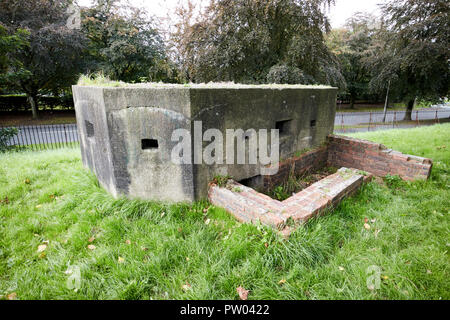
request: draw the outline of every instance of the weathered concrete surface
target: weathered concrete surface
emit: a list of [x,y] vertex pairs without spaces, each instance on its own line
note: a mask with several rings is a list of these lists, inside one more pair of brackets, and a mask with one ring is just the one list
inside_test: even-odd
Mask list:
[[[202,133],[211,128],[219,129],[225,137],[226,129],[275,129],[279,121],[287,121],[283,131],[280,135],[280,158],[289,158],[297,151],[318,146],[326,141],[327,135],[331,134],[334,128],[336,88],[280,85],[247,86],[225,84],[205,85],[149,85],[110,87],[73,86],[73,89],[83,163],[96,174],[101,184],[115,196],[122,194],[134,198],[175,201],[191,201],[207,197],[208,183],[217,175],[229,175],[238,181],[260,175],[260,165],[240,164],[226,165],[187,164],[179,165],[172,163],[170,158],[172,149],[178,142],[171,142],[172,131],[181,128],[189,130],[193,138],[194,121],[202,121]],[[143,139],[150,139],[150,148],[142,149]]]

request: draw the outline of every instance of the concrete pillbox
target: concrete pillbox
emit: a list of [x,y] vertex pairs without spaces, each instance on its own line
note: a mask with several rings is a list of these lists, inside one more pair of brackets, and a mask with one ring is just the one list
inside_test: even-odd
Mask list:
[[[261,166],[253,164],[202,164],[177,164],[171,161],[171,154],[178,141],[171,141],[172,133],[177,129],[186,129],[194,139],[195,121],[201,121],[201,137],[207,129],[218,129],[225,135],[226,129],[256,129],[280,129],[280,159],[290,158],[298,151],[318,146],[326,141],[326,137],[333,132],[336,107],[336,88],[323,86],[271,85],[204,84],[195,85],[145,84],[110,86],[74,86],[73,91],[83,164],[95,173],[101,185],[115,196],[124,195],[128,197],[164,201],[192,201],[207,198],[208,184],[216,175],[228,175],[237,181],[260,176]],[[203,152],[193,149],[191,156],[195,156],[194,152]],[[203,142],[204,148],[210,142]]]

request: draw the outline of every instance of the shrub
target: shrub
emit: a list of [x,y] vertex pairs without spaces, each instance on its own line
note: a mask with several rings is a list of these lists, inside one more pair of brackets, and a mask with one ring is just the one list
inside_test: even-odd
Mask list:
[[280,65],[276,65],[271,67],[267,75],[266,79],[268,83],[285,84],[314,84],[314,79],[309,76],[304,74],[299,68],[282,64]]
[[0,129],[0,153],[9,149],[8,142],[8,141],[16,135],[18,134],[18,129],[16,128],[10,127],[12,128],[6,128]]

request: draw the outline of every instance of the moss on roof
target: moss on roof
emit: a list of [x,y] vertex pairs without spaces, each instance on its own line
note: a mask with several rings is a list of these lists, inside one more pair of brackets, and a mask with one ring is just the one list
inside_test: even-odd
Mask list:
[[118,81],[113,81],[102,75],[94,76],[95,77],[82,75],[76,85],[83,86],[92,86],[125,88],[194,88],[209,89],[207,88],[228,89],[253,88],[282,89],[306,89],[310,88],[319,89],[329,89],[333,87],[326,85],[311,85],[291,84],[293,85],[285,84],[241,84],[230,82],[218,82],[202,83],[172,84],[159,82],[159,83],[152,82],[144,83],[137,83],[135,84]]

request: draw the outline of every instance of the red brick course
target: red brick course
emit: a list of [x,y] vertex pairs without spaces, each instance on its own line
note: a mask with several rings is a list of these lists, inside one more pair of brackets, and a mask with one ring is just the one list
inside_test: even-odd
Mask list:
[[384,145],[364,140],[356,139],[343,136],[331,135],[328,138],[328,164],[337,167],[345,166],[355,168],[369,172],[377,176],[393,175],[397,175],[406,180],[427,179],[431,173],[432,165],[432,160],[430,159],[404,154],[385,147]]
[[397,175],[406,180],[425,179],[429,178],[433,160],[404,154],[387,148],[383,145],[369,141],[334,135],[329,135],[327,145],[308,152],[298,157],[294,157],[280,163],[278,175],[263,176],[264,188],[268,189],[285,181],[291,173],[299,175],[309,170],[316,170],[326,166],[343,167],[337,172],[315,183],[284,201],[280,202],[232,180],[228,181],[226,187],[220,187],[211,183],[209,190],[208,198],[212,204],[222,207],[242,222],[254,223],[258,221],[279,230],[283,236],[288,236],[294,230],[296,225],[337,205],[342,199],[358,190],[362,183],[369,180],[374,176]]
[[222,187],[212,184],[209,189],[208,197],[212,204],[222,207],[242,222],[254,223],[258,221],[264,224],[283,232],[286,237],[294,229],[288,226],[288,220],[296,223],[305,222],[310,218],[338,204],[343,197],[357,190],[364,180],[364,176],[356,169],[351,169],[341,168],[338,172],[327,177],[317,182],[286,200],[282,202],[273,199],[250,188],[231,180],[228,181],[226,186]]

